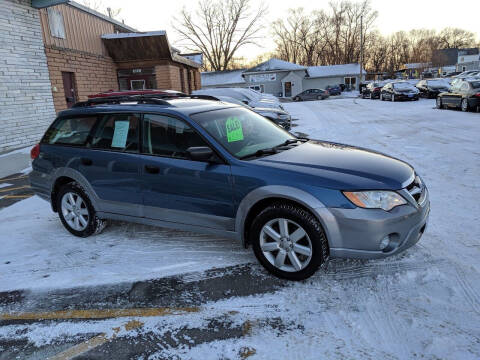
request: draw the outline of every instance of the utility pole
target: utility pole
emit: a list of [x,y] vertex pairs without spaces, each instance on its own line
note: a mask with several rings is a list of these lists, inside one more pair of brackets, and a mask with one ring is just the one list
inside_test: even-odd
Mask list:
[[363,68],[363,15],[361,15],[360,22],[361,20],[360,27],[360,32],[361,30],[360,37],[360,70],[359,87],[359,91],[361,90],[360,86],[362,82]]

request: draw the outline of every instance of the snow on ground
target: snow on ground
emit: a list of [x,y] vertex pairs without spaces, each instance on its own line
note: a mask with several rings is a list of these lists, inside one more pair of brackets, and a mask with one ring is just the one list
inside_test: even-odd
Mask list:
[[[420,242],[402,254],[383,260],[365,262],[340,260],[332,261],[327,272],[320,271],[307,281],[293,284],[274,293],[226,300],[204,304],[199,313],[142,319],[143,327],[117,334],[117,339],[131,339],[135,343],[154,338],[157,342],[149,343],[149,355],[140,358],[227,359],[260,359],[286,358],[291,359],[480,359],[480,353],[480,207],[479,203],[480,151],[480,114],[436,110],[432,100],[396,103],[356,99],[331,99],[320,101],[284,104],[297,120],[295,130],[314,138],[365,146],[403,159],[414,165],[429,187],[432,207],[429,226]],[[77,239],[67,234],[46,203],[32,197],[0,212],[0,285],[4,288],[31,286],[62,286],[153,277],[216,266],[253,261],[249,251],[242,250],[238,244],[209,237],[125,224],[110,227],[104,234],[88,239]],[[55,324],[10,325],[0,328],[0,338],[24,338],[39,344],[48,344],[64,337],[110,331],[132,319],[121,319]],[[242,325],[243,335],[205,343],[190,341],[178,348],[163,342],[163,336],[180,340],[188,329],[206,329],[211,318],[223,319],[231,328]],[[4,259],[10,259],[10,264],[4,264]]]
[[32,197],[0,211],[0,291],[19,289],[58,288],[151,279],[179,273],[196,271],[254,261],[253,255],[242,248],[240,243],[224,239],[216,239],[211,236],[157,228],[140,225],[114,222],[99,235],[83,239],[74,237],[65,230],[58,217],[51,209],[49,203],[37,197]]

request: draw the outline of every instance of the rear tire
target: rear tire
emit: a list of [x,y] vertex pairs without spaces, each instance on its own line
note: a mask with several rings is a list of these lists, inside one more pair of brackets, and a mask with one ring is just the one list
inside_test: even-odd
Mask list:
[[79,237],[87,237],[101,232],[106,227],[106,221],[97,217],[91,202],[83,188],[77,182],[72,182],[62,186],[58,192],[56,198],[56,206],[61,221],[65,228],[72,234]]
[[297,281],[306,279],[315,273],[318,268],[328,260],[328,243],[322,227],[317,218],[307,211],[294,205],[280,202],[267,207],[256,217],[251,226],[249,239],[258,260],[270,273],[280,278]]
[[461,110],[464,112],[468,112],[469,110],[469,106],[468,101],[465,97],[463,100],[462,98],[461,105]]

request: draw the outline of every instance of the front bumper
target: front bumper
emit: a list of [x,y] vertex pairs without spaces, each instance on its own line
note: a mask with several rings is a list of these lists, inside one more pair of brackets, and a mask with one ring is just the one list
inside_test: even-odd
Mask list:
[[[417,243],[425,231],[429,216],[430,206],[428,190],[425,189],[426,194],[421,206],[416,206],[409,204],[396,207],[389,212],[379,209],[364,209],[360,208],[350,209],[331,208],[327,210],[332,216],[323,224],[328,236],[331,257],[370,259],[387,257],[401,252]],[[390,236],[390,245],[382,251],[379,244],[386,236]]]
[[395,94],[395,99],[398,100],[418,100],[419,96],[418,94],[413,94],[410,96],[407,94]]

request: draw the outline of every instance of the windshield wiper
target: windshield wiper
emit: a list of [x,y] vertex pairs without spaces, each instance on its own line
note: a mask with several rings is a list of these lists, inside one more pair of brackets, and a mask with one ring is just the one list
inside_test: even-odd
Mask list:
[[297,138],[293,139],[288,139],[284,142],[280,144],[270,148],[262,149],[256,151],[255,153],[247,155],[240,157],[241,160],[246,159],[252,157],[259,157],[265,155],[269,155],[278,153],[281,147],[291,145],[300,141],[303,142],[309,141],[309,139],[307,138]]

